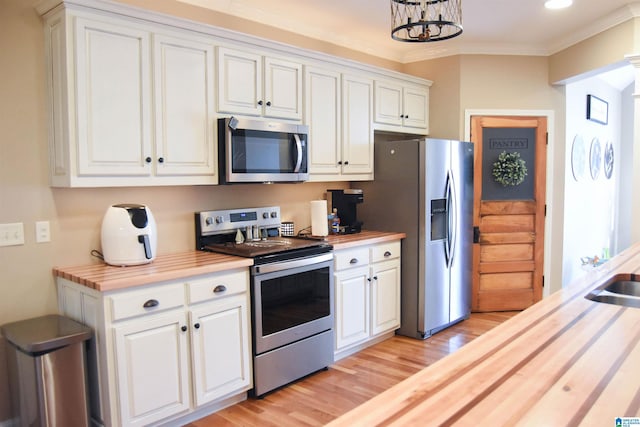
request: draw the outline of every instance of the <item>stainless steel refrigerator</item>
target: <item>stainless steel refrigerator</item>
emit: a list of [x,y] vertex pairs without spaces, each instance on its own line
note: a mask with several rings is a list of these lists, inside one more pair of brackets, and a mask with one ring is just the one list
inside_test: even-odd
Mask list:
[[473,233],[473,143],[432,139],[414,140],[392,141],[376,140],[374,152],[374,181],[358,183],[364,194],[364,202],[359,207],[359,216],[365,229],[404,232],[408,236],[402,241],[401,266],[401,326],[397,334],[423,339],[469,316],[471,301],[471,272]]

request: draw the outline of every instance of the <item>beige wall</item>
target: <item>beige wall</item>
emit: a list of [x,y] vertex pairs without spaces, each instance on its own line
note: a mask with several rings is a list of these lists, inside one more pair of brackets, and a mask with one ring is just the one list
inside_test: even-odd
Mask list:
[[576,44],[549,57],[549,82],[553,84],[560,82],[569,81],[577,76],[592,74],[596,71],[624,61],[626,55],[638,53],[637,49],[640,45],[638,31],[640,24],[640,19],[636,18],[625,22],[588,39]]
[[463,56],[450,56],[426,61],[422,61],[405,65],[403,71],[409,74],[428,79],[433,81],[430,91],[430,136],[437,138],[462,139],[462,135],[459,131],[460,122],[462,82],[461,81]]

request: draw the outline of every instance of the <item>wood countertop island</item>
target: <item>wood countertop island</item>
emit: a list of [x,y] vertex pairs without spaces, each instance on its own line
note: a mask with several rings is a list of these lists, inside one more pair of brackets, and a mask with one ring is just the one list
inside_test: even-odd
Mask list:
[[508,426],[615,426],[617,417],[640,417],[640,309],[592,301],[584,298],[589,292],[613,280],[640,280],[640,244],[636,244],[567,287],[553,294],[449,355],[330,423],[329,426]]

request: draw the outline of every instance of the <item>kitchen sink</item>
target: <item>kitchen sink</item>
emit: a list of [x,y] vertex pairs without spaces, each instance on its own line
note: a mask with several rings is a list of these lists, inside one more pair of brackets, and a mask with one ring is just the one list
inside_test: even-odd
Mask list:
[[615,277],[603,285],[593,290],[584,297],[595,302],[600,302],[628,307],[633,307],[640,308],[640,281],[623,279],[621,278]]
[[631,280],[617,280],[607,285],[605,285],[604,290],[612,293],[625,295],[629,296],[640,297],[640,282]]

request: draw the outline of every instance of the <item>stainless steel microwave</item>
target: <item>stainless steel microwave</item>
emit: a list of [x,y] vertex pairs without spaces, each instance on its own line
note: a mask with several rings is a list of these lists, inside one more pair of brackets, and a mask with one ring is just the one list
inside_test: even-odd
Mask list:
[[308,180],[308,126],[289,123],[230,117],[218,119],[219,166],[220,184],[243,183],[302,182]]

